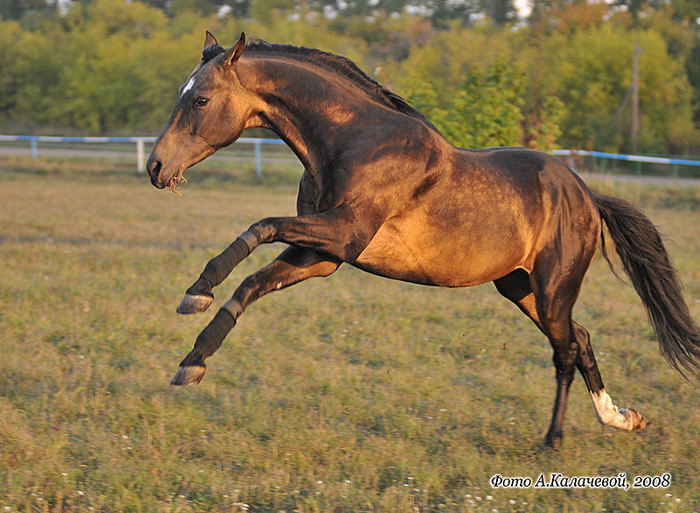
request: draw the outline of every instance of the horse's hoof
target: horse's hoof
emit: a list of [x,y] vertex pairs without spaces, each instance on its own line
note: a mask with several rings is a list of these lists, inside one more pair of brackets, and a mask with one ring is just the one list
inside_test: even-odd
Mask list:
[[548,433],[544,440],[544,446],[551,449],[555,449],[559,448],[562,444],[563,440],[563,434],[552,434]]
[[193,295],[186,293],[176,310],[180,314],[193,314],[203,312],[210,306],[213,301],[213,296],[197,294],[198,295]]
[[619,410],[628,421],[630,427],[629,431],[642,430],[646,428],[650,422],[643,418],[643,416],[638,412],[634,410],[631,409]]
[[205,374],[206,368],[204,365],[191,365],[189,366],[180,366],[174,377],[172,379],[170,383],[171,385],[180,386],[184,386],[195,385],[199,383]]

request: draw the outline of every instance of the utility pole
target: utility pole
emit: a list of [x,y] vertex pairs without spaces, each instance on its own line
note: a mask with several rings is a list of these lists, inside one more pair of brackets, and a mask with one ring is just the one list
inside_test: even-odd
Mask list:
[[642,52],[641,48],[638,42],[635,40],[633,56],[632,98],[631,146],[632,154],[637,154],[637,146],[639,127],[639,56]]

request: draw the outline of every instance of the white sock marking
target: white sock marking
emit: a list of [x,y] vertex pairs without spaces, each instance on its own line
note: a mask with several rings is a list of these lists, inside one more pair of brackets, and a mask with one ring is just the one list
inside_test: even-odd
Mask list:
[[611,398],[603,388],[597,393],[590,392],[593,401],[598,419],[602,424],[611,426],[628,431],[632,431],[635,427],[635,421],[634,417],[628,409],[618,408],[613,402]]

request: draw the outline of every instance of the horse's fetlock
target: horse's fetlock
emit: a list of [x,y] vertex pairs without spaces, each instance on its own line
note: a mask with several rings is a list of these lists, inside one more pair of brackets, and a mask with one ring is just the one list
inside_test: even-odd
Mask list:
[[617,416],[617,413],[616,413],[612,411],[605,411],[603,412],[599,412],[598,418],[599,422],[603,425],[608,425],[612,424]]
[[204,366],[204,359],[200,351],[196,348],[191,351],[187,355],[180,363],[180,366],[191,366],[195,365]]
[[[186,290],[186,294],[193,295],[204,295],[213,296],[211,283],[207,280],[205,276],[200,276],[195,283]],[[209,264],[206,265],[209,266]]]
[[563,439],[563,435],[562,431],[556,431],[554,432],[548,432],[545,438],[544,443],[545,446],[554,449],[558,448],[562,445]]

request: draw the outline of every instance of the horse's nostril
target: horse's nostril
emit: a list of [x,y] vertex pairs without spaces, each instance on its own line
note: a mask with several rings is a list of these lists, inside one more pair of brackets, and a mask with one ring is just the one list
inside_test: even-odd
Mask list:
[[157,177],[162,166],[161,162],[155,159],[151,160],[150,159],[147,166],[147,170],[151,177],[153,178]]

